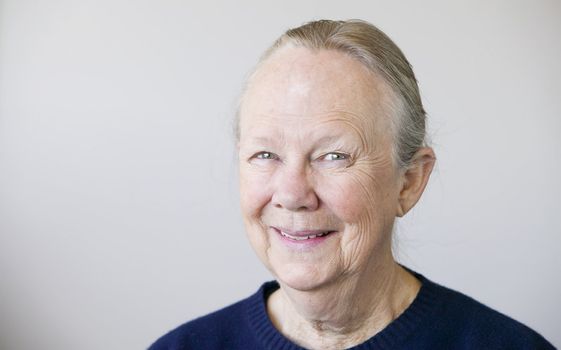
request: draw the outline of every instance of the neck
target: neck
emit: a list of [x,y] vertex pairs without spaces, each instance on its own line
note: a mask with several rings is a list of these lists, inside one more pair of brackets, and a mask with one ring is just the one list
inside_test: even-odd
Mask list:
[[419,291],[420,282],[392,259],[390,263],[371,269],[369,274],[349,276],[344,282],[335,283],[310,291],[301,291],[293,289],[281,283],[281,288],[270,296],[267,302],[268,311],[275,327],[291,340],[307,348],[347,348],[361,343],[380,331],[403,312],[411,303]]

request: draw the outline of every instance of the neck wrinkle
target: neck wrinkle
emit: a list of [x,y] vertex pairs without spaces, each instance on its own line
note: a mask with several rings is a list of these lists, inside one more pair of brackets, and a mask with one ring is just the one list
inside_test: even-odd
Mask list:
[[284,285],[268,299],[268,307],[271,320],[277,329],[287,337],[298,344],[308,347],[335,348],[348,347],[362,343],[379,332],[400,315],[412,303],[420,288],[420,282],[406,271],[392,259],[390,267],[373,271],[368,278],[358,281],[349,281],[346,288],[342,288],[338,285],[334,285],[315,291],[295,291]]

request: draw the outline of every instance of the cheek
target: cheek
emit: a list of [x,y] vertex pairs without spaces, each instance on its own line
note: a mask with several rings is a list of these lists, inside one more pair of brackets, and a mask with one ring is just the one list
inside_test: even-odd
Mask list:
[[365,267],[372,256],[378,256],[387,250],[390,246],[391,230],[395,216],[391,197],[393,192],[391,184],[393,181],[382,180],[381,176],[372,176],[367,173],[355,172],[330,181],[330,185],[324,194],[324,200],[331,210],[345,225],[345,234],[342,236],[340,262],[348,271],[356,271]]
[[269,202],[271,195],[269,188],[269,178],[266,174],[253,172],[249,169],[240,168],[240,202],[243,216],[247,219],[258,217],[261,215],[262,208]]
[[363,213],[365,203],[362,196],[358,196],[357,193],[361,193],[361,188],[355,183],[346,179],[338,179],[335,181],[330,181],[328,185],[320,196],[330,210],[341,220],[346,223],[353,223],[359,221],[362,211]]
[[393,191],[394,187],[393,180],[385,174],[379,174],[371,175],[372,172],[368,172],[356,171],[357,172],[332,177],[323,180],[321,186],[323,190],[321,195],[322,199],[338,218],[346,223],[355,224],[365,224],[367,220],[369,224],[375,224],[371,221],[378,221],[383,218],[393,218],[394,198]]
[[262,174],[256,174],[256,173],[240,167],[240,205],[246,230],[245,230],[248,240],[259,258],[268,268],[269,266],[267,252],[269,245],[268,237],[261,223],[261,217],[263,213],[263,209],[269,201],[271,197],[269,193],[267,177]]

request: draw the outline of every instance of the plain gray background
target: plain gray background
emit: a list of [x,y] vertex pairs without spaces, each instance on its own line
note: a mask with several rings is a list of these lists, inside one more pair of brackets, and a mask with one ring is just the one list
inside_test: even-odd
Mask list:
[[156,1],[134,0],[41,1],[12,0],[0,2],[0,349],[142,349],[172,327],[252,294],[262,282],[271,278],[256,258],[245,239],[238,208],[236,162],[231,133],[231,121],[242,82],[263,50],[284,30],[316,18],[361,18],[376,24],[398,43],[414,67],[426,106],[438,164],[423,199],[412,213],[398,223],[399,260],[439,283],[460,290],[538,330],[557,346],[561,346],[561,209],[561,138],[561,5],[559,1],[297,1]]

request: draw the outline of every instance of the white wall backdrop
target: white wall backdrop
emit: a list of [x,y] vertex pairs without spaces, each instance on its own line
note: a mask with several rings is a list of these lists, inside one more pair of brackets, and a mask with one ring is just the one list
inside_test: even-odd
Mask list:
[[230,125],[241,82],[264,48],[287,28],[318,18],[362,18],[379,26],[397,42],[414,66],[426,104],[438,165],[422,202],[398,227],[400,260],[438,282],[464,292],[538,330],[557,346],[561,346],[561,203],[561,3],[555,0],[527,1],[498,0],[494,1],[259,1],[7,0],[0,2],[0,350],[47,349],[143,349],[169,329],[253,293],[270,275],[263,269],[245,239],[238,207],[237,176]]

